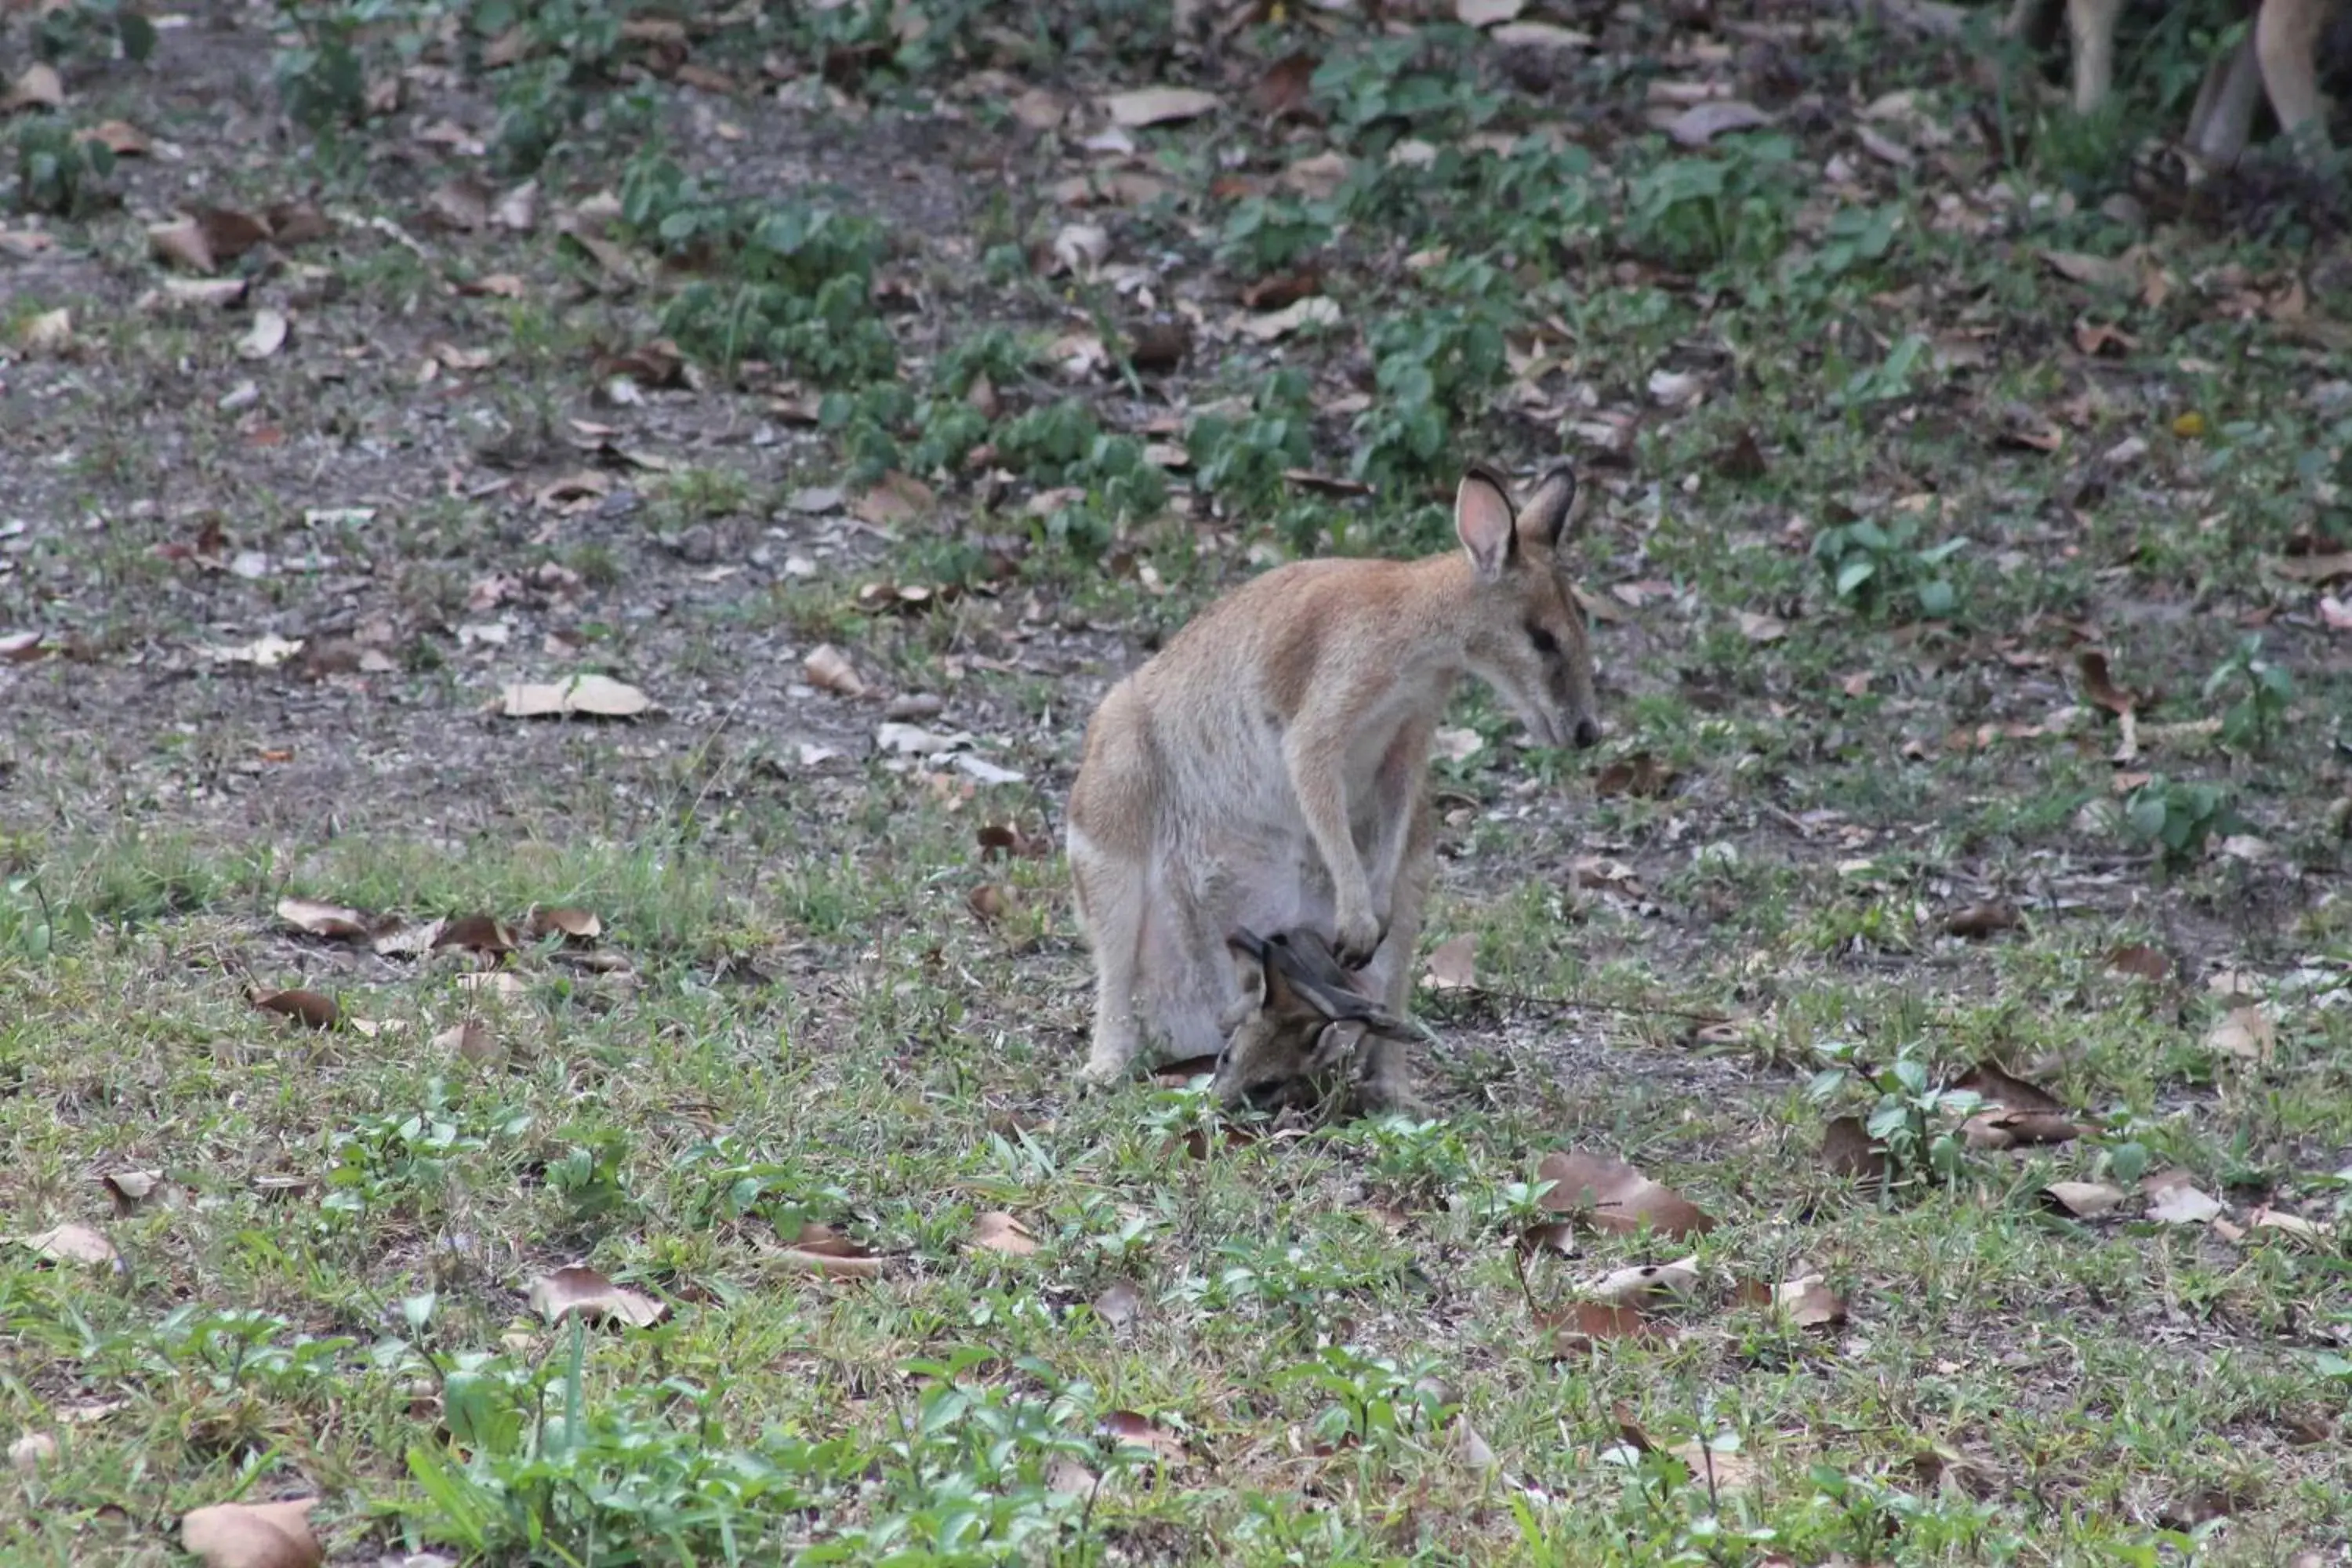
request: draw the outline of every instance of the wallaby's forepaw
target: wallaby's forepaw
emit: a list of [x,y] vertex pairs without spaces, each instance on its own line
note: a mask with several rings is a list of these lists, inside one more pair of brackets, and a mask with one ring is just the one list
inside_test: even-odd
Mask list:
[[1076,1081],[1082,1091],[1107,1091],[1117,1088],[1129,1078],[1131,1063],[1129,1059],[1103,1057],[1091,1058],[1075,1075]]
[[1343,912],[1337,922],[1336,939],[1332,946],[1333,956],[1347,969],[1359,970],[1368,963],[1380,946],[1384,935],[1381,921],[1368,910],[1354,914]]

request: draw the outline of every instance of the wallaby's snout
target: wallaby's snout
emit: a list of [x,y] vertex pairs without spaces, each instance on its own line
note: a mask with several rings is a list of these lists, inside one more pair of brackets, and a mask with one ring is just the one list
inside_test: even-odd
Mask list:
[[1601,727],[1596,720],[1588,715],[1579,719],[1575,726],[1572,737],[1573,746],[1579,750],[1588,750],[1598,744],[1601,737]]

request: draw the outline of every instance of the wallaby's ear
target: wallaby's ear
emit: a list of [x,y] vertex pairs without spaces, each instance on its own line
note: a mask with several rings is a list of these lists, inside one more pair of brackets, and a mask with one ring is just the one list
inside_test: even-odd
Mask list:
[[1454,509],[1457,535],[1481,581],[1491,583],[1499,580],[1516,554],[1515,517],[1507,485],[1500,477],[1479,464],[1466,469],[1458,486]]
[[1264,1007],[1267,1002],[1271,957],[1265,941],[1245,928],[1235,928],[1227,937],[1227,946],[1243,994],[1243,1004],[1234,1010],[1242,1014]]
[[1562,463],[1548,472],[1518,517],[1517,531],[1523,539],[1548,551],[1556,551],[1570,536],[1571,521],[1580,494],[1573,468]]

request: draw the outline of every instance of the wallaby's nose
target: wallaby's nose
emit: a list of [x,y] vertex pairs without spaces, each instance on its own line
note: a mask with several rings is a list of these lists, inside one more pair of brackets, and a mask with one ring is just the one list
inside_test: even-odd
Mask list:
[[1574,729],[1572,738],[1574,747],[1580,750],[1590,749],[1600,742],[1601,732],[1598,721],[1589,717],[1579,719]]

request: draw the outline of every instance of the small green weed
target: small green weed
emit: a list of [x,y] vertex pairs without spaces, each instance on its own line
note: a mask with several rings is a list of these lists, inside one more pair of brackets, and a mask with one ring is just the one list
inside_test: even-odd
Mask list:
[[2125,801],[2123,821],[2132,834],[2153,844],[2166,867],[2178,869],[2195,863],[2214,834],[2229,832],[2236,817],[2227,792],[2217,784],[2171,780],[2158,773],[2131,792]]
[[1958,535],[1931,545],[1920,545],[1921,519],[1906,511],[1883,525],[1862,518],[1817,529],[1810,550],[1837,600],[1868,616],[1879,616],[1906,602],[1927,618],[1950,617],[1958,608],[1958,595],[1944,567],[1969,542]]
[[2256,755],[2267,750],[2278,735],[2297,692],[2294,676],[2287,668],[2263,657],[2262,633],[2248,633],[2208,678],[2202,692],[2208,700],[2227,696],[2235,698],[2221,714],[2221,734],[2224,743],[2235,751]]
[[16,175],[15,204],[18,211],[44,213],[70,219],[81,218],[103,204],[110,195],[105,186],[116,165],[113,153],[104,142],[57,123],[31,121],[18,130],[15,138]]

